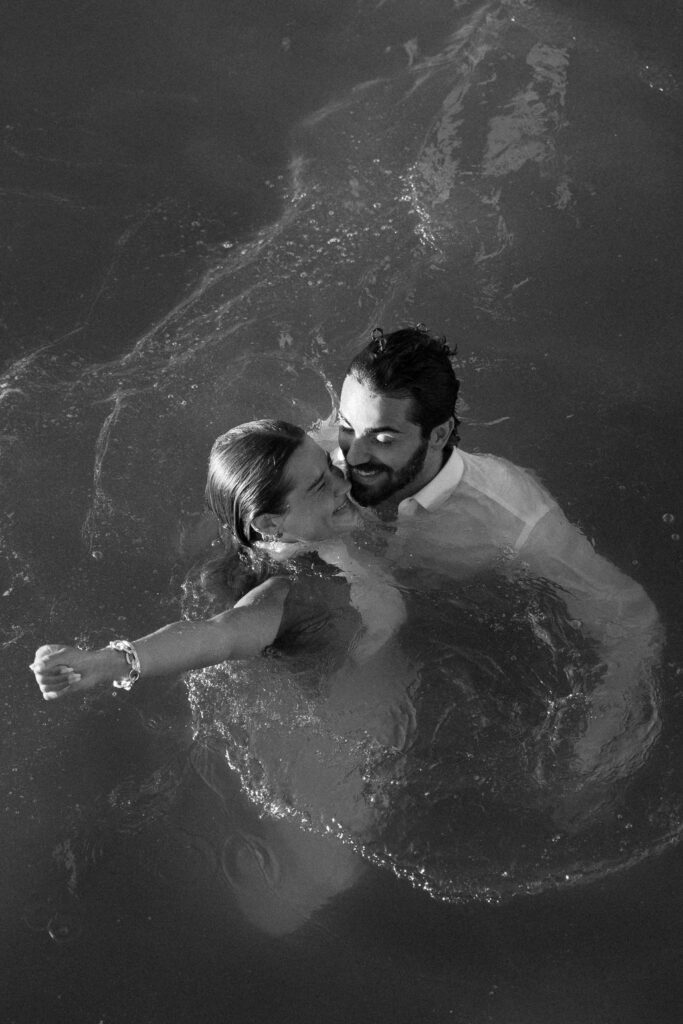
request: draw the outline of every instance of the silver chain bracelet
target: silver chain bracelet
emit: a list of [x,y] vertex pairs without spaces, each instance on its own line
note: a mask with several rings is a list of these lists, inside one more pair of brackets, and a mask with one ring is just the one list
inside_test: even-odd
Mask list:
[[130,690],[140,677],[141,671],[140,662],[136,650],[132,643],[126,640],[118,640],[109,642],[108,647],[124,653],[130,671],[127,677],[113,681],[113,687],[120,689]]

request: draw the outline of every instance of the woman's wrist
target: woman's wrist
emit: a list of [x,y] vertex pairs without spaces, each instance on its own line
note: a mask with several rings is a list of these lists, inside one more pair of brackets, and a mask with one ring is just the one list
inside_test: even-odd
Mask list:
[[100,682],[105,683],[112,684],[116,681],[126,678],[130,672],[125,653],[126,652],[114,649],[108,646],[94,653],[97,659],[97,673]]
[[137,651],[132,642],[121,639],[109,642],[108,647],[122,653],[124,656],[128,667],[128,671],[124,675],[114,679],[113,683],[114,687],[123,689],[130,690],[140,677],[141,671],[141,666]]

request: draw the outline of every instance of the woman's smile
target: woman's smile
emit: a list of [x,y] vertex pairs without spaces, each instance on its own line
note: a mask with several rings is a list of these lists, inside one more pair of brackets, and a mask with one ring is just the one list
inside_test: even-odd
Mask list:
[[350,483],[332,463],[328,454],[307,436],[290,458],[287,465],[287,478],[290,484],[290,489],[287,495],[287,510],[281,521],[281,528],[286,539],[321,540],[352,530],[358,522],[359,512],[350,498]]

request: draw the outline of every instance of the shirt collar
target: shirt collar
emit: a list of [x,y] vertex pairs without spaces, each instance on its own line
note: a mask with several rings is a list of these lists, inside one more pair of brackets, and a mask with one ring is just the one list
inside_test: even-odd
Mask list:
[[400,502],[398,509],[399,515],[416,504],[427,510],[438,506],[453,490],[460,483],[464,470],[464,461],[457,448],[453,448],[452,452],[440,471],[418,492]]

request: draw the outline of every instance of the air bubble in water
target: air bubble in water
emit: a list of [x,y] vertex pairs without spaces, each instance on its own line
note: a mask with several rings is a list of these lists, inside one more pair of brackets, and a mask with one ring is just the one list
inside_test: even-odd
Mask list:
[[675,517],[672,513],[667,513],[662,516],[663,522],[667,524],[671,524],[675,521]]
[[49,901],[37,900],[28,904],[23,911],[23,919],[28,928],[34,931],[43,931],[47,929],[54,915],[55,911],[54,905],[51,905]]
[[47,930],[50,937],[54,941],[59,944],[65,944],[75,941],[80,935],[82,931],[82,926],[80,921],[76,915],[67,911],[60,911],[53,916],[49,922]]

